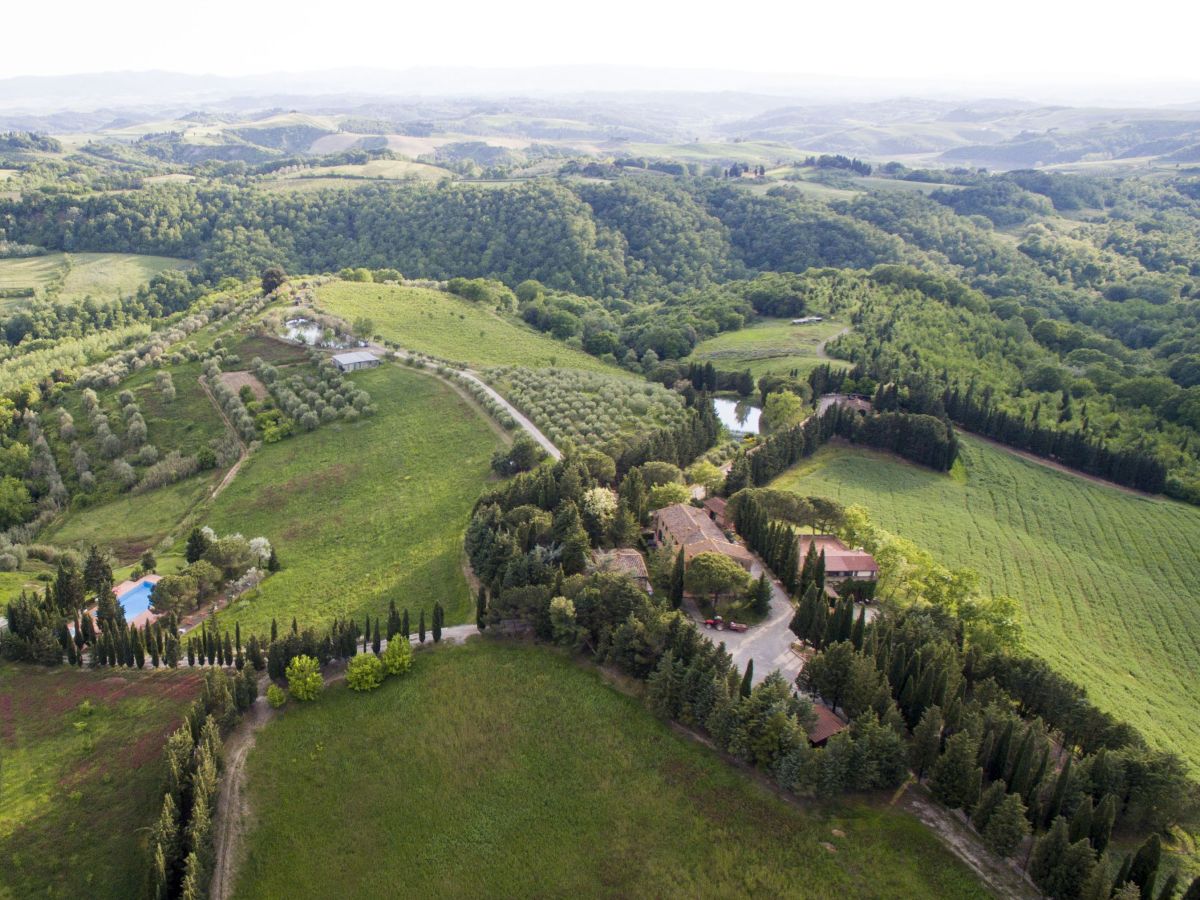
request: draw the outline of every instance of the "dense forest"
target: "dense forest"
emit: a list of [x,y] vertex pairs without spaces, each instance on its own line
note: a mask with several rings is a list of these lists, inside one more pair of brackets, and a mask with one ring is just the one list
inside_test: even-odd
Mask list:
[[[1097,178],[1032,172],[939,174],[945,185],[930,194],[876,189],[825,203],[784,182],[757,193],[725,178],[620,175],[605,181],[544,178],[494,189],[463,183],[373,185],[344,190],[268,194],[244,165],[236,175],[117,192],[40,187],[0,204],[0,241],[47,250],[140,252],[195,259],[190,286],[172,282],[103,314],[38,307],[10,315],[2,322],[12,355],[26,343],[169,315],[224,277],[248,278],[277,263],[291,271],[335,271],[347,266],[390,267],[417,278],[487,277],[515,287],[525,321],[591,353],[668,379],[700,340],[762,318],[815,312],[849,317],[855,329],[826,348],[857,366],[868,392],[890,382],[898,386],[895,408],[940,415],[1047,456],[1125,454],[1142,461],[1089,464],[1100,475],[1194,501],[1200,497],[1200,305],[1200,182],[1187,173],[1171,179]],[[928,180],[931,174],[884,167],[880,171],[910,181]]]

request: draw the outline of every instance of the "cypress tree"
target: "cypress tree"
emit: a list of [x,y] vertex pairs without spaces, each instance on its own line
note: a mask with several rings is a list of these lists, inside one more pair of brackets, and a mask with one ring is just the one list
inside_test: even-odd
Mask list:
[[752,691],[754,662],[752,658],[747,662],[746,669],[740,685],[740,695],[743,697],[749,697]]
[[983,834],[985,844],[994,852],[1003,858],[1010,857],[1028,833],[1030,827],[1026,815],[1026,809],[1018,794],[1013,793],[1004,797],[990,817]]
[[910,748],[910,764],[920,781],[937,760],[941,746],[941,736],[944,725],[940,707],[934,706],[925,711],[913,734],[913,738]]
[[865,614],[866,610],[865,606],[860,610],[851,633],[850,639],[855,649],[861,651],[863,646],[865,631]]
[[298,635],[298,628],[297,621],[295,617],[293,617],[291,625],[291,633],[294,635]]
[[1072,844],[1084,838],[1090,839],[1093,815],[1093,804],[1090,796],[1085,796],[1076,809],[1069,822],[1069,839]]
[[1113,887],[1114,891],[1119,888],[1128,883],[1130,870],[1133,859],[1133,854],[1126,854],[1123,859],[1122,864],[1113,883]]
[[423,607],[419,614],[418,637],[421,644],[425,643],[426,632],[424,612]]
[[189,637],[187,644],[187,657],[189,668],[195,665],[195,644],[194,639]]
[[140,669],[144,668],[145,662],[145,648],[142,634],[135,626],[132,630],[132,635],[131,639],[133,646],[133,653],[137,668]]
[[1179,876],[1177,872],[1171,872],[1163,882],[1161,889],[1159,890],[1157,900],[1174,900],[1179,882]]
[[685,561],[684,552],[681,547],[676,556],[672,572],[669,590],[669,598],[672,608],[677,609],[681,606],[684,594],[685,574]]
[[1016,755],[1008,781],[1010,792],[1021,794],[1027,789],[1029,780],[1031,776],[1032,762],[1033,727],[1027,727]]
[[401,628],[400,632],[405,639],[410,639],[412,634],[410,625],[409,612],[406,607],[402,612]]
[[362,636],[362,652],[365,654],[368,648],[368,644],[371,632],[371,623],[369,614],[365,616],[363,633]]
[[481,584],[476,599],[476,624],[479,631],[485,630],[486,626],[487,600],[487,595],[485,586]]
[[1094,811],[1092,817],[1089,838],[1092,845],[1098,854],[1105,853],[1109,843],[1116,816],[1116,798],[1111,794],[1106,794]]
[[1151,900],[1153,887],[1161,858],[1161,842],[1157,834],[1152,833],[1139,848],[1135,854],[1129,872],[1128,881],[1138,886],[1142,900]]
[[372,651],[377,657],[381,652],[382,644],[379,623],[379,618],[377,617],[374,624],[374,629],[372,641]]
[[275,618],[272,618],[271,627],[271,643],[274,643],[277,639],[278,630],[277,627],[277,622]]
[[439,643],[442,635],[442,629],[443,611],[440,602],[435,602],[433,609],[433,613],[432,634],[434,643]]
[[1042,817],[1043,826],[1048,826],[1060,814],[1065,798],[1069,783],[1072,758],[1069,754],[1060,772],[1053,791],[1047,800]]
[[988,779],[993,781],[1006,779],[1009,755],[1014,726],[1013,720],[1009,719],[993,747],[991,756],[986,766]]
[[231,639],[227,629],[224,636],[224,642],[223,646],[224,654],[224,659],[223,664],[228,666],[233,664],[233,655]]
[[994,781],[989,786],[975,806],[971,814],[971,820],[977,831],[982,834],[999,806],[1006,796],[1004,783],[1000,781]]
[[752,609],[757,615],[765,617],[769,613],[770,609],[772,590],[770,585],[764,572],[760,577],[755,587],[753,595]]
[[1046,889],[1050,876],[1058,866],[1069,845],[1068,825],[1065,819],[1059,816],[1054,819],[1052,827],[1035,842],[1028,867],[1028,874],[1039,887]]
[[388,613],[386,637],[389,642],[400,629],[400,624],[399,615],[394,600],[390,600]]
[[240,655],[242,648],[242,642],[240,632],[240,623],[235,621],[235,630],[234,645],[240,657]]
[[968,732],[960,731],[947,740],[945,751],[932,768],[930,779],[930,789],[939,802],[952,809],[972,809],[978,799],[982,772],[975,763],[977,748],[976,742]]

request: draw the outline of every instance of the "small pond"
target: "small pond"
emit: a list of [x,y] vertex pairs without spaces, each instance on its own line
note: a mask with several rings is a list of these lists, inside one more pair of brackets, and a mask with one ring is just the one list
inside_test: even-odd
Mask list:
[[732,433],[737,435],[758,434],[761,409],[747,401],[739,401],[723,398],[715,398],[713,402],[717,416],[723,425]]
[[290,339],[300,341],[310,346],[316,346],[339,349],[349,346],[343,335],[335,335],[327,340],[325,330],[319,324],[304,318],[297,318],[285,321],[285,336]]

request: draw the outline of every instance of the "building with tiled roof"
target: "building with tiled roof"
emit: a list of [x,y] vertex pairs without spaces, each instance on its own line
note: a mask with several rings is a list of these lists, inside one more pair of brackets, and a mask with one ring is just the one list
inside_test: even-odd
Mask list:
[[733,559],[749,572],[754,560],[753,555],[744,547],[730,541],[710,517],[707,511],[684,504],[675,504],[656,511],[653,515],[654,534],[659,544],[683,550],[685,561],[689,562],[698,554],[708,552],[721,553]]
[[827,580],[838,581],[848,579],[873,581],[879,578],[879,566],[870,554],[860,549],[850,549],[837,537],[830,535],[801,535],[798,539],[798,547],[801,561],[806,558],[810,545],[815,543],[818,554],[825,552],[825,576]]

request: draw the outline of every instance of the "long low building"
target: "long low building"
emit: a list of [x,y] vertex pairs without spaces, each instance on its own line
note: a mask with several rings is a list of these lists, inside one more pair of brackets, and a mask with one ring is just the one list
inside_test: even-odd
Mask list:
[[654,535],[660,544],[683,550],[685,561],[689,562],[698,554],[708,552],[720,553],[730,557],[749,572],[755,558],[746,548],[729,540],[705,510],[681,503],[662,508],[653,514]]
[[380,364],[380,360],[372,353],[368,351],[353,351],[334,355],[331,359],[336,367],[343,372],[354,371],[367,368],[374,368]]
[[878,565],[872,556],[863,550],[849,548],[834,535],[801,535],[798,540],[798,547],[801,561],[806,558],[810,546],[815,543],[818,554],[825,552],[825,578],[832,581],[839,581],[848,579],[873,581],[878,579],[879,573]]

